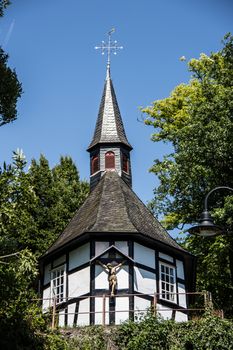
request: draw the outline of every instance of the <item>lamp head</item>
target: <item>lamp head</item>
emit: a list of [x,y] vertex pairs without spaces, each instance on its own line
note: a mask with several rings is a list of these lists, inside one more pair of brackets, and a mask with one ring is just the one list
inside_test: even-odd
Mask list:
[[199,220],[198,219],[199,224],[195,226],[188,229],[188,231],[190,234],[194,234],[198,236],[206,237],[210,237],[218,235],[223,233],[223,229],[219,226],[218,226],[213,223],[213,219],[210,214],[207,210],[206,210],[202,212],[202,213]]

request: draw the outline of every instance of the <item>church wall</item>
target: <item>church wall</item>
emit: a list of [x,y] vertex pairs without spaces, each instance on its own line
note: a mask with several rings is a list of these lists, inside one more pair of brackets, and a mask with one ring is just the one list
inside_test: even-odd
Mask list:
[[146,294],[151,294],[153,295],[156,291],[156,277],[155,273],[153,273],[144,269],[136,267],[134,267],[134,289],[137,293],[138,292]]
[[183,281],[185,277],[184,276],[184,265],[182,261],[176,259],[177,274],[177,278],[183,279]]
[[51,273],[51,264],[47,264],[46,266],[45,264],[44,270],[44,274],[43,285],[45,285],[49,283],[50,283]]
[[96,265],[95,268],[95,289],[104,289],[109,290],[108,274],[100,265]]
[[77,297],[86,294],[90,292],[90,268],[89,266],[85,268],[84,268],[69,275],[68,276],[68,282],[69,298],[73,297]]
[[[102,314],[103,308],[103,299],[102,297],[98,297],[96,298],[95,299],[95,314],[94,321],[95,319],[95,324],[102,324],[103,322],[103,312]],[[105,324],[108,325],[109,323],[109,299],[110,298],[106,297],[105,302],[105,312],[106,310],[105,319]]]
[[[187,313],[173,310],[178,307],[185,308],[187,307],[184,267],[183,261],[165,253],[148,247],[138,243],[125,240],[117,241],[96,241],[92,246],[92,252],[90,251],[91,244],[87,243],[52,261],[44,267],[43,296],[45,299],[51,297],[50,283],[51,271],[62,265],[67,257],[65,272],[67,279],[63,286],[69,294],[64,293],[65,301],[60,306],[58,321],[60,326],[86,325],[90,324],[90,317],[95,324],[102,324],[103,320],[103,293],[110,294],[109,285],[108,274],[105,270],[98,262],[98,258],[90,264],[90,256],[100,256],[99,259],[105,264],[112,259],[118,261],[125,260],[124,264],[117,271],[117,277],[116,298],[113,299],[106,296],[106,315],[105,320],[106,324],[113,323],[118,324],[129,318],[129,307],[135,310],[134,317],[135,319],[147,311],[139,311],[146,310],[153,305],[154,293],[161,293],[160,278],[160,263],[164,265],[171,266],[175,272],[175,285],[176,291],[180,294],[173,300],[177,302],[163,300],[157,296],[157,309],[160,315],[165,319],[174,319],[179,322],[187,320]],[[48,300],[43,300],[43,310],[46,311],[53,303]],[[116,250],[112,258],[109,252],[108,247],[115,246]],[[126,293],[133,294],[138,293],[142,296],[127,297],[123,295],[128,294]],[[94,315],[90,316],[89,311],[93,311],[98,312]],[[97,296],[93,299],[89,299],[89,295]],[[114,312],[109,315],[109,309]],[[91,275],[94,281],[91,284]],[[66,289],[66,282],[69,287]],[[82,314],[82,312],[87,312],[87,314]]]
[[87,243],[73,250],[69,253],[69,270],[71,270],[84,264],[90,261],[90,243]]
[[134,314],[134,319],[137,320],[144,315],[146,315],[147,311],[151,306],[151,301],[137,296],[135,296],[134,299],[134,309],[136,312]]
[[149,248],[137,243],[134,243],[134,261],[141,264],[148,266],[154,269],[155,267],[155,251]]
[[44,312],[48,310],[48,309],[51,305],[52,304],[50,298],[51,297],[50,292],[50,286],[48,287],[47,288],[43,290],[42,298],[43,298],[42,308]]
[[128,319],[129,319],[129,312],[126,310],[129,310],[129,298],[127,297],[117,297],[115,303],[115,324],[119,324],[123,322]]

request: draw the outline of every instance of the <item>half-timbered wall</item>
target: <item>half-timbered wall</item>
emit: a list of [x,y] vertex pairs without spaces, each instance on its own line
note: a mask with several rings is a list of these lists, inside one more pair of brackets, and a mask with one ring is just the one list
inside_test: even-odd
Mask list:
[[[145,314],[146,310],[152,306],[155,293],[160,293],[160,296],[157,295],[157,311],[163,318],[168,319],[174,318],[177,321],[183,321],[187,320],[187,316],[186,312],[179,311],[174,312],[174,308],[186,308],[187,304],[185,292],[185,274],[183,261],[165,253],[135,242],[125,241],[98,241],[84,244],[57,258],[44,267],[43,294],[43,309],[44,311],[53,304],[49,298],[53,297],[51,280],[52,272],[64,265],[64,297],[63,302],[58,302],[59,322],[59,326],[87,325],[91,323],[98,324],[102,324],[103,294],[106,294],[105,307],[106,312],[105,323],[108,324],[113,323],[118,324],[129,318],[130,314],[128,309],[135,310],[134,315],[134,319],[140,315]],[[112,298],[109,297],[109,289],[108,274],[105,269],[99,262],[101,259],[105,264],[113,260],[118,261],[124,261],[124,263],[117,271],[117,280],[116,297]],[[169,278],[169,282],[166,282],[166,278],[162,277],[162,273],[170,273]],[[168,292],[166,293],[166,287],[175,294],[173,299]],[[139,294],[136,296],[127,296],[127,294]],[[91,316],[88,312],[95,313]],[[95,298],[88,298],[91,296],[95,296]],[[164,278],[165,284],[162,284]]]

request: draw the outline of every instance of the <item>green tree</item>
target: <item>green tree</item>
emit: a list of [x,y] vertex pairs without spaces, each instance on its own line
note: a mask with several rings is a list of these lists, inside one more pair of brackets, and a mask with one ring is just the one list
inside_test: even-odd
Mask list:
[[[224,37],[223,48],[219,51],[209,55],[201,54],[199,59],[192,59],[188,64],[189,70],[193,73],[189,83],[179,85],[172,91],[170,96],[162,100],[155,101],[152,106],[148,107],[143,110],[146,114],[145,123],[153,126],[156,130],[152,137],[153,142],[162,141],[171,145],[173,150],[161,160],[156,159],[151,169],[159,178],[160,184],[154,191],[155,197],[150,206],[156,215],[164,213],[164,224],[170,229],[188,224],[193,224],[197,219],[202,209],[203,198],[208,191],[219,185],[225,185],[233,187],[233,155],[232,150],[233,128],[233,37],[229,34]],[[227,312],[232,313],[233,295],[233,235],[208,239],[202,239],[194,237],[187,237],[185,241],[186,247],[199,257],[197,287],[199,289],[207,289],[213,292],[214,299],[219,307],[223,307]],[[216,192],[210,199],[209,204],[217,224],[222,225],[226,224],[229,230],[233,232],[233,197],[227,192]]]
[[[5,53],[0,46],[0,126],[8,123],[14,121],[17,117],[17,111],[16,107],[18,98],[22,95],[22,89],[21,84],[18,79],[15,71],[8,67],[7,62],[9,56]],[[0,9],[1,12],[1,6]]]
[[11,2],[8,0],[0,0],[0,17],[2,17],[4,13],[4,11],[8,5],[10,5]]

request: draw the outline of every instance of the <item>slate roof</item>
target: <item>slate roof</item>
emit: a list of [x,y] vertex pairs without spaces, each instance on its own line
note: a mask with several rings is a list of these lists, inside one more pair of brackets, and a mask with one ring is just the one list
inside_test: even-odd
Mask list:
[[89,150],[99,143],[122,143],[131,149],[133,148],[129,143],[127,139],[122,120],[114,89],[112,81],[110,75],[110,70],[108,67],[107,71],[107,75],[104,87],[104,89],[101,101],[97,120],[96,124],[93,138],[87,150]]
[[108,233],[110,237],[112,233],[125,233],[132,234],[139,233],[145,236],[161,242],[180,250],[185,251],[170,236],[157,220],[154,217],[144,204],[118,174],[114,171],[108,171],[103,176],[96,187],[90,194],[84,203],[76,213],[65,229],[52,246],[47,251],[44,255],[45,256],[64,246],[84,233]]

